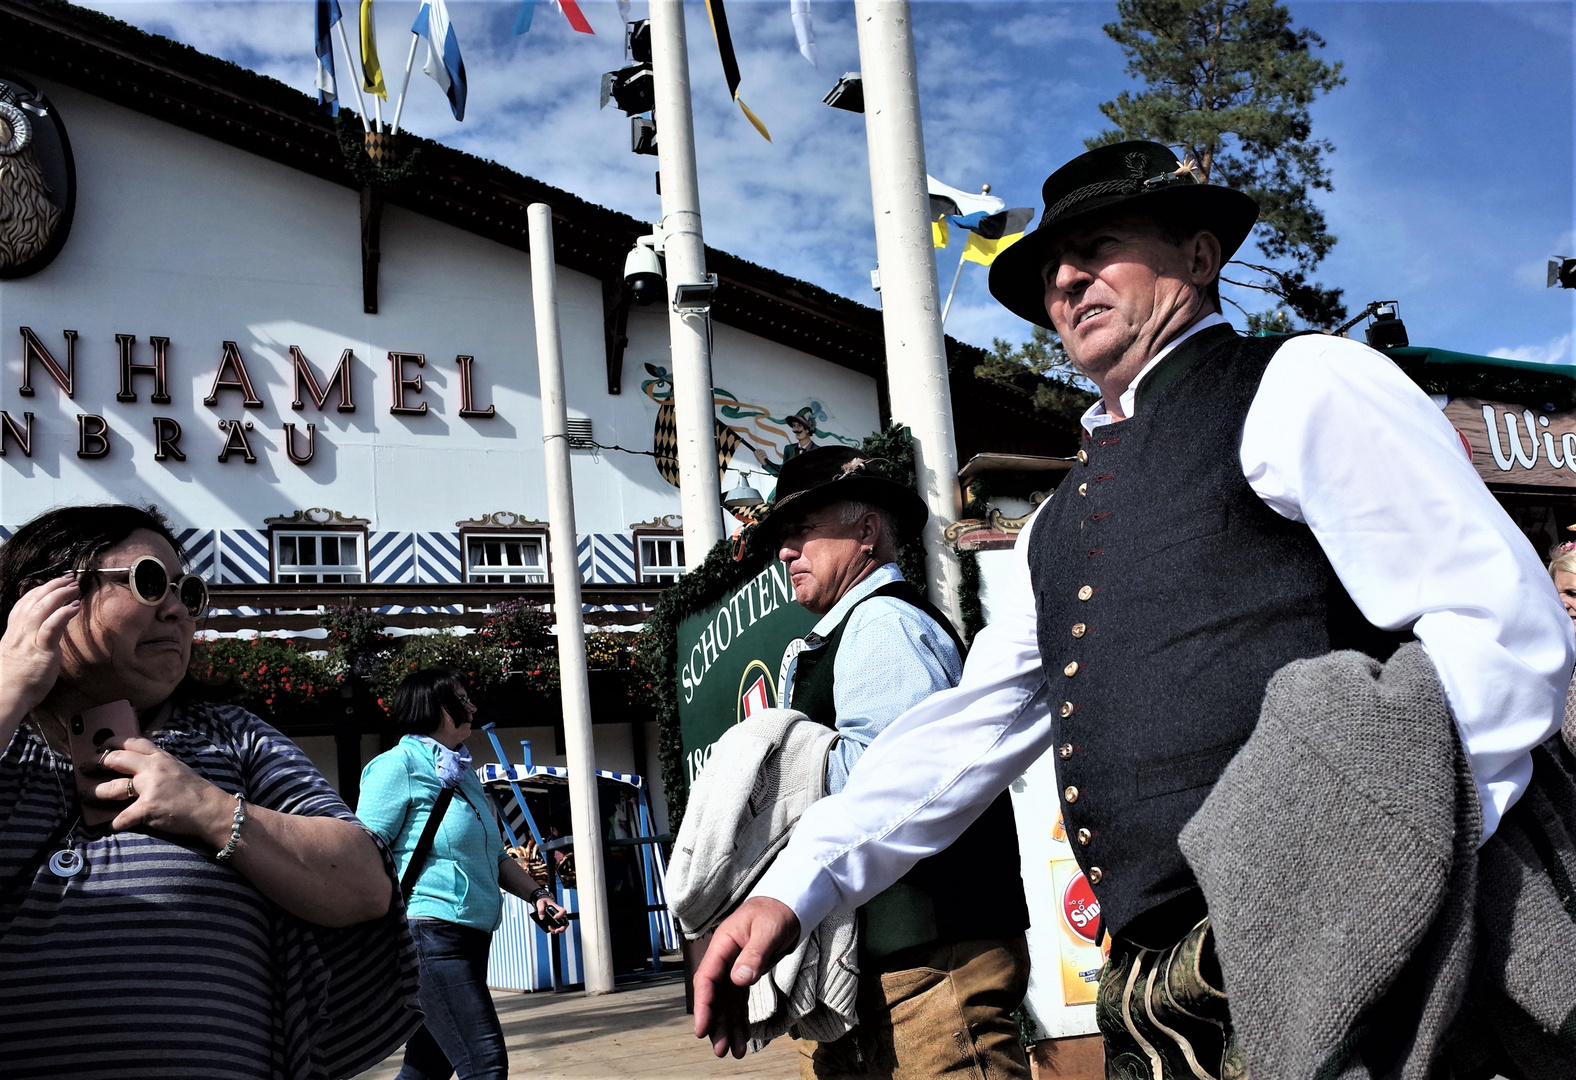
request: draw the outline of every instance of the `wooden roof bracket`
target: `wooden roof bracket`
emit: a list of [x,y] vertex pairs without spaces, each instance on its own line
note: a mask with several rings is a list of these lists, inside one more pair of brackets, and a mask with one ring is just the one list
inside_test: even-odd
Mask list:
[[363,185],[360,195],[361,252],[364,313],[378,314],[378,280],[380,257],[380,244],[381,222],[384,206],[382,193],[371,185]]
[[607,383],[607,392],[611,395],[621,394],[624,353],[628,345],[627,326],[632,294],[623,276],[621,262],[616,262],[607,268],[602,276]]

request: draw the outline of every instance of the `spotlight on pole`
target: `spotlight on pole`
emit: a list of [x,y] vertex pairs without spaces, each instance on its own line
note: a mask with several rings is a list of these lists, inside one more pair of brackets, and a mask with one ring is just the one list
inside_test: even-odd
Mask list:
[[1547,287],[1558,287],[1570,289],[1576,289],[1576,258],[1560,257],[1548,261]]
[[1409,342],[1407,331],[1398,314],[1398,301],[1378,301],[1373,306],[1373,321],[1366,330],[1367,343],[1373,348],[1383,350],[1408,346]]
[[838,82],[823,99],[825,104],[834,108],[857,113],[864,113],[864,100],[861,74],[857,71],[844,74]]
[[717,274],[706,274],[706,280],[696,283],[682,283],[674,285],[672,307],[675,312],[689,314],[700,314],[709,313],[718,283]]
[[601,107],[605,108],[610,102],[631,118],[631,148],[634,153],[652,155],[657,154],[657,132],[653,113],[655,102],[655,83],[652,65],[649,20],[640,20],[630,25],[626,41],[628,54],[633,62],[623,68],[602,74]]

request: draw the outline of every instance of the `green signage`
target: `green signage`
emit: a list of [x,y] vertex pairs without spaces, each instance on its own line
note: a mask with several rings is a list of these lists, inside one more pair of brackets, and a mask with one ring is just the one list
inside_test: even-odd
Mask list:
[[680,724],[687,778],[692,784],[717,741],[728,728],[760,709],[777,707],[781,660],[789,643],[812,629],[818,618],[796,603],[786,565],[773,557],[760,572],[712,606],[687,617],[679,625],[677,637]]

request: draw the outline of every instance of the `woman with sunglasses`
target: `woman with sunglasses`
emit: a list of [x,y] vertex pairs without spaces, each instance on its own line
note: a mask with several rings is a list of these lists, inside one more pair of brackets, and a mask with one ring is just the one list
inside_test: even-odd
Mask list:
[[[180,699],[197,620],[207,605],[206,585],[184,570],[181,546],[156,511],[110,505],[53,509],[21,527],[0,551],[0,923],[0,1038],[7,1076],[190,1075],[231,1078],[327,1078],[354,1074],[383,1058],[413,1030],[414,957],[397,908],[391,859],[295,745],[243,709]],[[124,701],[134,710],[139,732],[107,740],[93,765],[100,779],[84,805],[72,767],[70,728],[88,709]],[[101,827],[84,824],[84,807],[114,815]]]

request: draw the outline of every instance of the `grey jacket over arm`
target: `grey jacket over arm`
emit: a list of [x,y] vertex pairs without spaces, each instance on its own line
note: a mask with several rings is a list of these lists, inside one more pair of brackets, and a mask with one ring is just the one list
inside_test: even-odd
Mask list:
[[1576,1077],[1576,782],[1569,753],[1557,736],[1535,751],[1533,784],[1480,851],[1481,819],[1476,789],[1433,665],[1422,647],[1411,643],[1383,664],[1357,652],[1341,652],[1288,664],[1270,682],[1256,730],[1181,835],[1181,848],[1206,895],[1231,1015],[1251,1076],[1268,1080],[1351,1080],[1515,1075],[1534,1080]]

